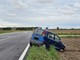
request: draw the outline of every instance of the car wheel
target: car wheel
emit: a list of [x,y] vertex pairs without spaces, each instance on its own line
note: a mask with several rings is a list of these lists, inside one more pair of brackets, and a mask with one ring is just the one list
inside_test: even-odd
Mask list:
[[30,45],[32,48],[32,43],[30,41]]

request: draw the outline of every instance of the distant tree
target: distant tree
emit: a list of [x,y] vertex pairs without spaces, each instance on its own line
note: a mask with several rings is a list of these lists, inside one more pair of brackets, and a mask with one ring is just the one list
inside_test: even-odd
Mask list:
[[57,30],[59,30],[59,27],[57,27]]
[[5,27],[7,28],[3,28],[3,30],[11,30],[11,28],[9,27]]
[[74,30],[74,28],[71,28],[71,30]]

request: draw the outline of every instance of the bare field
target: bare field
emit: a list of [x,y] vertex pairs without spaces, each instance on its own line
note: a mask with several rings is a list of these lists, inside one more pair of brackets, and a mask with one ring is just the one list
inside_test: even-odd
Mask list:
[[63,34],[64,35],[71,34],[75,34],[80,35],[80,30],[72,30],[68,29],[70,30],[63,30],[65,29],[62,30],[52,29],[48,31],[54,32],[58,34]]
[[63,60],[80,60],[80,38],[62,38],[62,42],[65,44],[66,48],[64,52],[60,52],[60,54],[62,57],[63,58],[65,59]]

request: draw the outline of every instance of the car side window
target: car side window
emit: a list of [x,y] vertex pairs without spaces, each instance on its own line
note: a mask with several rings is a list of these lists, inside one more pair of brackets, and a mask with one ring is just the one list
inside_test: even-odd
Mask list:
[[48,34],[48,38],[53,40],[55,35],[53,34]]
[[58,36],[56,34],[55,36],[55,40],[58,41],[60,40]]
[[52,40],[59,41],[61,39],[55,34],[49,33],[48,36],[48,38]]

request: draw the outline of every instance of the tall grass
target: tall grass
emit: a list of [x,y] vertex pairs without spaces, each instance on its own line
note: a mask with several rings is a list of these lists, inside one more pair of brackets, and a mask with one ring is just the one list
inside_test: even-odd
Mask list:
[[61,30],[62,29],[59,30],[53,29],[48,31],[54,32],[59,35],[80,35],[80,30],[73,30],[67,29],[69,30],[65,29]]
[[29,51],[27,56],[26,56],[25,60],[59,60],[59,56],[57,52],[54,48],[54,47],[51,46],[50,51],[48,51],[43,47],[38,47],[32,46],[34,47],[31,47]]

